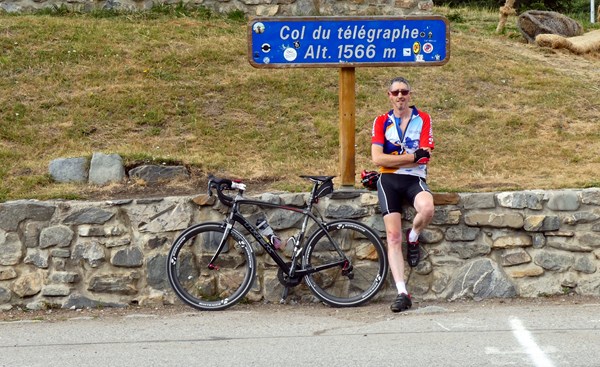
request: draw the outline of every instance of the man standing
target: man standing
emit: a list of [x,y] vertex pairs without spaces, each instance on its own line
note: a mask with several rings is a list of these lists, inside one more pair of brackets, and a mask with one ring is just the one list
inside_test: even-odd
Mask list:
[[406,288],[404,277],[404,259],[402,251],[402,227],[401,220],[402,204],[406,202],[415,208],[416,214],[411,227],[406,230],[407,252],[407,261],[411,267],[416,267],[420,261],[421,251],[418,240],[421,232],[432,220],[434,212],[433,197],[426,183],[427,168],[434,145],[430,115],[410,105],[411,97],[411,86],[405,78],[397,77],[390,81],[387,93],[393,108],[387,113],[379,116],[374,120],[372,135],[372,160],[380,169],[381,175],[377,184],[378,196],[386,230],[389,264],[399,294],[391,306],[392,312],[399,312],[409,309],[412,305],[411,297]]

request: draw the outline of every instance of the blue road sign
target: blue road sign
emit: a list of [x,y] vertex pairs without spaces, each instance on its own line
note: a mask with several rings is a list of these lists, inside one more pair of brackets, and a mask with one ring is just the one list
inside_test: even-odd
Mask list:
[[446,18],[439,16],[426,16],[422,17],[289,17],[255,18],[248,23],[249,61],[252,66],[259,68],[300,67],[349,67],[360,66],[441,65],[448,62],[450,41],[449,23]]

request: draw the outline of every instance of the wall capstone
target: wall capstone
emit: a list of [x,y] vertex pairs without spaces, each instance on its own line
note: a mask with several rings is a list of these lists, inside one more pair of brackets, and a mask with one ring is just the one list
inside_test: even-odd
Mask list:
[[[431,13],[433,6],[433,0],[371,0],[367,1],[359,0],[232,0],[225,1],[220,0],[195,0],[182,2],[204,7],[216,13],[227,13],[235,11],[241,11],[247,15],[252,16],[335,16],[339,15],[352,16],[368,16],[379,15],[394,16],[425,15]],[[102,0],[98,1],[88,0],[0,0],[0,8],[7,12],[14,13],[23,12],[57,6],[66,6],[71,9],[87,12],[98,9],[137,11],[147,10],[160,3],[172,4],[172,1],[126,0]]]

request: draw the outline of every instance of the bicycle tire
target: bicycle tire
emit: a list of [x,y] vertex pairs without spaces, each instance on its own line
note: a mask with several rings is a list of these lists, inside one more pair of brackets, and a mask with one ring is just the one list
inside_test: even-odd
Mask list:
[[253,249],[247,239],[238,231],[232,228],[221,253],[214,262],[215,268],[209,268],[208,264],[214,255],[225,231],[225,223],[208,222],[193,226],[183,231],[175,240],[169,252],[167,259],[167,271],[169,283],[177,296],[185,303],[197,309],[206,311],[223,310],[236,304],[248,293],[255,279],[256,271],[256,261]]
[[352,220],[338,220],[325,224],[325,230],[321,229],[315,232],[308,240],[305,252],[303,256],[303,268],[308,269],[338,261],[342,258],[334,248],[326,235],[326,231],[338,244],[345,255],[350,261],[353,277],[344,274],[342,266],[338,266],[316,272],[305,276],[305,282],[314,295],[327,304],[336,307],[347,307],[358,306],[365,303],[375,296],[384,285],[388,270],[388,264],[386,252],[382,241],[372,229],[362,223]]

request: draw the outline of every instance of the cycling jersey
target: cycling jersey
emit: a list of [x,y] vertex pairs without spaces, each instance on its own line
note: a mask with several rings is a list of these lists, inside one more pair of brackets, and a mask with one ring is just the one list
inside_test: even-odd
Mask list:
[[[419,148],[434,148],[434,144],[430,116],[426,112],[420,111],[414,106],[411,106],[412,110],[411,118],[404,134],[400,128],[400,119],[395,117],[392,110],[385,114],[379,116],[373,121],[372,140],[372,144],[382,145],[384,154],[412,154]],[[380,173],[392,173],[416,176],[426,178],[427,174],[427,165],[418,165],[420,166],[409,168],[397,168],[380,167]]]

